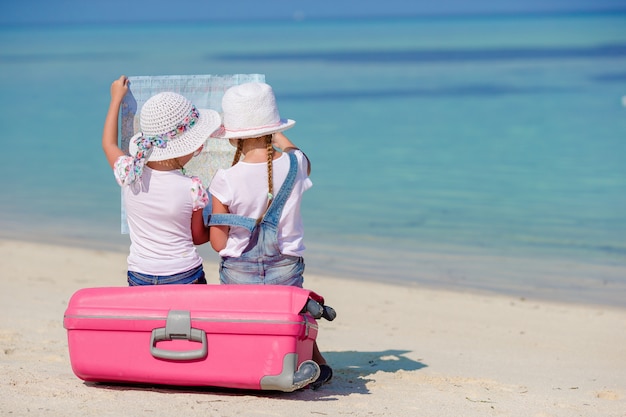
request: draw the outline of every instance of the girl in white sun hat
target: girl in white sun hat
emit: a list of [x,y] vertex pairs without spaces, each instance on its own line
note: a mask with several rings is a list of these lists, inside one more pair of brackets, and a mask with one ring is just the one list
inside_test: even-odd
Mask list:
[[[281,132],[294,126],[295,121],[280,118],[272,88],[264,83],[247,83],[229,88],[222,98],[223,126],[214,136],[230,140],[237,148],[232,167],[217,171],[209,187],[212,198],[212,209],[210,235],[211,246],[221,255],[220,280],[222,284],[258,284],[303,286],[304,261],[303,226],[300,210],[302,194],[311,187],[309,159]],[[315,343],[312,358],[319,366],[319,377],[310,385],[317,388],[331,379],[332,371]]]
[[111,84],[111,99],[103,130],[102,146],[107,159],[114,171],[116,180],[122,188],[124,205],[127,218],[131,243],[128,259],[128,285],[175,284],[206,283],[202,262],[195,246],[207,242],[209,238],[209,231],[204,225],[202,210],[208,203],[208,196],[199,178],[185,176],[183,168],[196,153],[201,151],[207,138],[220,126],[220,115],[212,110],[197,109],[188,99],[176,93],[160,93],[148,99],[141,109],[140,118],[141,132],[131,138],[129,146],[130,155],[126,155],[118,146],[118,116],[121,103],[128,90],[128,79],[124,75]]

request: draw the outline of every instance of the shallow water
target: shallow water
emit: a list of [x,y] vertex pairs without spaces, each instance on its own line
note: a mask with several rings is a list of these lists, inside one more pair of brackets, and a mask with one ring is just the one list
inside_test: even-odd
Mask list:
[[[139,75],[262,73],[275,89],[282,116],[298,121],[288,134],[312,159],[314,186],[304,198],[308,271],[361,278],[493,291],[624,305],[626,278],[626,113],[621,101],[626,92],[626,14],[579,14],[570,16],[478,17],[467,18],[348,20],[160,26],[144,25],[9,27],[0,28],[0,116],[4,131],[0,212],[3,236],[126,249],[128,237],[119,235],[119,190],[101,153],[100,136],[112,80],[122,74]],[[216,259],[208,247],[202,249],[208,259]]]

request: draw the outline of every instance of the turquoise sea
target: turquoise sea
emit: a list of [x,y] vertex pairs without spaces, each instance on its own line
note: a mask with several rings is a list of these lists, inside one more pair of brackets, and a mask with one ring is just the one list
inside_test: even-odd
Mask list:
[[[1,149],[0,237],[127,251],[129,237],[120,234],[119,189],[100,149],[101,128],[108,105],[110,81],[120,76],[261,73],[275,89],[282,116],[298,121],[288,134],[312,159],[314,187],[304,196],[307,271],[361,279],[503,293],[517,296],[626,306],[626,110],[622,97],[626,95],[626,13],[582,13],[424,17],[354,20],[251,21],[44,26],[0,26],[0,97]],[[201,250],[206,260],[217,260],[208,245]]]

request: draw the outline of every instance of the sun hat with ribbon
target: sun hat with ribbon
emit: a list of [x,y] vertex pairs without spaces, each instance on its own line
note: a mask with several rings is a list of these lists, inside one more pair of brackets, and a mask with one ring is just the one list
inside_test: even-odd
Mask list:
[[226,91],[222,99],[223,123],[222,127],[214,133],[212,137],[227,139],[237,139],[252,138],[283,131],[293,127],[296,121],[289,119],[281,119],[272,87],[264,83],[252,82],[233,86]]
[[218,112],[208,109],[197,109],[190,100],[179,94],[172,92],[163,92],[153,96],[144,103],[140,115],[140,125],[141,131],[130,139],[129,148],[130,156],[147,161],[160,161],[172,159],[190,154],[197,150],[222,123]]

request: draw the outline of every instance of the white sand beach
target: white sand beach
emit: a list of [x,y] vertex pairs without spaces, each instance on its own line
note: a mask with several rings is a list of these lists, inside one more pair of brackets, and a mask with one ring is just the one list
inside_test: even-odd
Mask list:
[[[306,275],[305,286],[324,296],[339,314],[335,322],[320,321],[319,345],[336,373],[331,383],[315,391],[307,389],[291,393],[228,390],[217,388],[171,388],[85,383],[74,375],[70,364],[63,315],[70,297],[78,288],[125,285],[126,254],[5,240],[0,240],[1,271],[0,297],[3,313],[0,319],[0,416],[305,416],[522,416],[526,417],[575,416],[626,417],[626,309],[558,303],[493,295],[435,290],[414,286],[397,286],[332,277]],[[205,264],[209,283],[217,283],[217,265]]]

